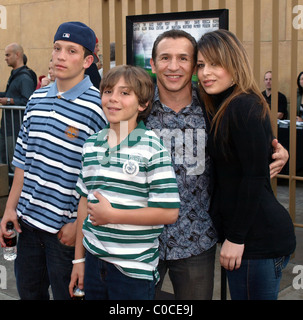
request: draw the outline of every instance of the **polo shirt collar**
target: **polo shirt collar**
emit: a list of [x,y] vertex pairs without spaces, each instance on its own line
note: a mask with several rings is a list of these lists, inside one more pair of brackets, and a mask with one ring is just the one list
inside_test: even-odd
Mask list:
[[[86,91],[93,85],[88,75],[85,75],[83,80],[80,82],[75,86],[62,94],[62,97],[67,100],[71,100],[71,101],[76,99]],[[54,97],[58,96],[59,92],[57,86],[57,79],[55,82],[50,88],[47,94],[47,97]]]
[[[160,97],[159,90],[157,85],[155,85],[155,90],[153,102],[153,106],[161,106],[164,111],[165,107],[168,112],[173,112],[175,113],[172,109],[166,106],[160,101]],[[188,107],[197,106],[195,105],[200,105],[199,98],[198,100],[198,95],[197,91],[193,85],[192,90],[192,100],[190,104],[187,107],[183,108],[181,113],[188,110]]]

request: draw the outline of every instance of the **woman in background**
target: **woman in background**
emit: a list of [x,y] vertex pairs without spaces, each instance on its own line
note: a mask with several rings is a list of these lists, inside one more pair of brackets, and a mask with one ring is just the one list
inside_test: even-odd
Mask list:
[[297,93],[297,121],[302,122],[303,120],[303,72],[300,72],[299,76],[298,74],[297,83],[298,88]]

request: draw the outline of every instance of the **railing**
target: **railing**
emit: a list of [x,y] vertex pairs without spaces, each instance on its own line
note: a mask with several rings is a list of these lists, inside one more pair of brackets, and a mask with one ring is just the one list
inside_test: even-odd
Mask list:
[[[1,158],[1,162],[7,164],[10,169],[10,164],[12,157],[12,150],[14,150],[19,130],[21,126],[23,119],[23,113],[25,109],[25,106],[6,106],[0,105],[0,111],[2,112],[1,129],[1,139],[0,144],[1,148],[0,153]],[[9,169],[9,177],[13,177],[14,173]],[[17,120],[16,117],[16,112],[17,114]],[[4,151],[4,155],[2,154]],[[10,117],[10,122],[9,120]],[[2,127],[3,124],[3,129]]]

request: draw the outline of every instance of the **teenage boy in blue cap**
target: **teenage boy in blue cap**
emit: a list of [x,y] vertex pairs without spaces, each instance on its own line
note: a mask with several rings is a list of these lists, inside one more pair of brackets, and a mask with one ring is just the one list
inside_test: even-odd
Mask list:
[[76,226],[75,222],[79,198],[75,188],[81,165],[82,147],[86,139],[92,134],[101,130],[106,125],[106,119],[101,108],[100,93],[92,84],[88,76],[83,74],[93,61],[93,53],[96,41],[96,37],[92,29],[80,22],[67,22],[60,25],[54,37],[54,47],[52,55],[56,78],[56,82],[51,86],[45,87],[36,91],[28,102],[22,127],[20,131],[14,155],[13,163],[16,168],[12,187],[1,224],[0,241],[3,246],[3,238],[6,234],[5,226],[8,221],[13,221],[16,230],[20,233],[18,243],[18,252],[15,264],[15,271],[18,291],[21,299],[49,299],[48,287],[51,286],[54,299],[70,299],[68,288],[74,254],[74,247]]

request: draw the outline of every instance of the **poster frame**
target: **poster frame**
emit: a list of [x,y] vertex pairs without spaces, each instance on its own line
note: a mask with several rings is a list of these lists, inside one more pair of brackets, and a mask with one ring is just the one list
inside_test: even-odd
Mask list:
[[[214,19],[219,19],[219,23],[217,29],[224,29],[228,30],[229,24],[229,9],[219,9],[217,10],[208,10],[192,11],[180,12],[164,13],[154,14],[134,15],[126,16],[126,52],[127,64],[134,65],[139,65],[136,61],[135,57],[136,53],[134,49],[134,26],[139,24],[143,25],[144,24],[148,25],[152,22],[156,22],[156,28],[162,26],[166,23],[178,21],[178,25],[179,29],[186,31],[191,34],[190,29],[186,29],[186,22],[193,20],[198,20],[200,19],[204,21]],[[150,33],[150,36],[155,38],[155,27],[154,29],[145,31],[144,32]],[[164,29],[163,31],[157,29],[156,32],[158,34],[167,31]],[[204,28],[201,27],[201,37],[203,33]],[[195,29],[197,30],[200,28],[195,25]],[[179,23],[184,25],[180,27]]]

